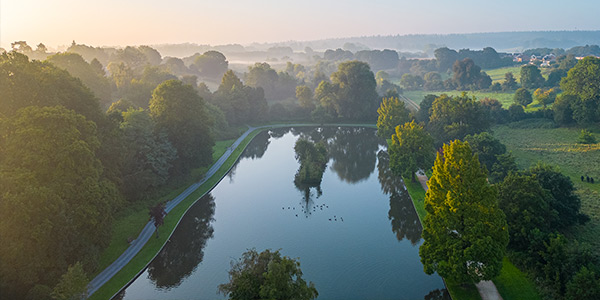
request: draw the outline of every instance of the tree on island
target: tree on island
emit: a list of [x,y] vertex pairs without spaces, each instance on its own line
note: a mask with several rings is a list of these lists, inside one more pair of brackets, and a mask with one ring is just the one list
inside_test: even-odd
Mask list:
[[321,182],[323,174],[325,170],[328,159],[325,144],[322,142],[314,143],[306,139],[302,138],[296,141],[294,149],[296,154],[296,159],[300,162],[301,166],[295,176],[295,182],[298,184],[319,185]]
[[400,125],[410,121],[410,117],[408,109],[406,107],[404,102],[395,97],[396,98],[383,98],[382,102],[380,106],[377,110],[378,114],[377,127],[377,135],[382,138],[389,139],[394,133],[396,127]]
[[389,145],[390,161],[391,170],[397,175],[401,175],[405,177],[411,177],[413,182],[416,182],[415,172],[419,169],[426,169],[430,167],[433,162],[434,154],[433,139],[427,132],[422,125],[417,123],[414,120],[409,123],[396,127],[396,131],[391,138],[391,144]]
[[218,286],[219,292],[229,297],[229,299],[242,300],[262,299],[295,300],[304,300],[315,299],[318,295],[316,288],[312,282],[308,283],[303,279],[299,261],[285,256],[282,257],[279,250],[273,252],[268,249],[260,253],[253,249],[245,252],[239,260],[231,265],[231,269],[229,272],[229,282]]
[[480,164],[477,155],[473,155],[469,143],[456,140],[443,146],[443,156],[438,153],[433,169],[433,174],[429,180],[425,200],[425,207],[427,214],[424,220],[423,238],[424,242],[420,248],[421,260],[428,275],[437,272],[440,276],[457,283],[471,283],[491,279],[499,275],[509,237],[504,213],[497,206],[497,190],[487,182],[487,174]]

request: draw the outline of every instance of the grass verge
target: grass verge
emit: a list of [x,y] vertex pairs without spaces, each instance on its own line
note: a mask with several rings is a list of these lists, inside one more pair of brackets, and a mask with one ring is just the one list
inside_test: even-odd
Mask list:
[[503,260],[503,266],[500,275],[493,280],[499,292],[504,300],[540,300],[542,299],[537,290],[534,284],[526,275],[513,265],[506,256]]
[[[120,212],[113,224],[113,231],[109,245],[102,253],[99,259],[98,263],[97,272],[91,277],[94,277],[116,260],[129,246],[127,240],[136,238],[144,227],[148,220],[148,207],[152,206],[158,203],[172,199],[183,192],[189,185],[201,179],[208,169],[206,166],[202,168],[194,169],[186,181],[176,183],[179,187],[166,186],[163,190],[156,192],[156,194],[162,194],[162,196],[132,204]],[[228,147],[235,142],[235,138],[230,140],[216,141],[213,147],[213,161],[215,161],[223,155]]]
[[[95,292],[89,299],[109,299],[118,292],[129,282],[138,275],[157,254],[166,242],[184,214],[193,203],[199,198],[212,189],[227,173],[239,157],[248,144],[261,130],[256,130],[249,134],[244,140],[236,149],[219,170],[199,188],[171,211],[165,218],[164,225],[159,228],[159,234],[160,238],[151,238],[138,254],[120,271],[112,278]],[[223,141],[214,146],[222,147],[221,156],[227,147],[227,141]],[[142,223],[142,227],[145,225],[148,217],[146,208],[143,212],[144,221]],[[126,219],[132,222],[140,217],[136,215]],[[187,186],[179,190],[172,192],[175,196],[182,192]],[[119,255],[127,248],[125,247],[119,254]],[[109,264],[117,258],[117,255]],[[139,227],[138,233],[142,230]],[[116,247],[113,252],[117,251]]]
[[[425,191],[419,182],[412,182],[412,180],[405,178],[403,178],[405,185],[410,196],[421,223],[427,213],[424,208],[424,200],[426,192]],[[444,280],[449,293],[454,300],[482,300],[477,289],[474,284],[466,285],[460,285]]]

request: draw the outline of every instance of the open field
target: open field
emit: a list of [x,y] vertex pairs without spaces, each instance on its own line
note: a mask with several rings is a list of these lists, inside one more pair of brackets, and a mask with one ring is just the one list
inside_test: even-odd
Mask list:
[[493,83],[497,82],[501,83],[504,82],[505,74],[511,72],[512,72],[515,79],[518,83],[520,80],[520,72],[521,66],[515,66],[511,67],[507,67],[492,69],[482,70],[485,72],[491,77]]
[[[528,128],[524,125],[519,128],[512,128],[507,125],[493,127],[494,134],[507,148],[516,157],[517,163],[522,170],[539,161],[553,165],[558,166],[563,174],[570,177],[573,182],[582,201],[582,211],[592,218],[586,225],[576,227],[565,234],[591,244],[593,249],[600,254],[600,205],[600,143],[589,145],[576,144],[581,128]],[[587,175],[596,178],[596,184],[584,182],[579,178],[583,175]],[[600,135],[599,129],[595,129],[596,136]]]
[[[513,102],[514,92],[490,92],[470,91],[466,91],[467,95],[471,97],[474,96],[479,100],[480,100],[486,97],[496,99],[502,104],[504,108],[508,108]],[[453,90],[451,91],[404,91],[403,95],[419,104],[423,99],[425,95],[432,94],[437,95],[446,94],[452,96],[459,96],[464,92],[460,91]]]

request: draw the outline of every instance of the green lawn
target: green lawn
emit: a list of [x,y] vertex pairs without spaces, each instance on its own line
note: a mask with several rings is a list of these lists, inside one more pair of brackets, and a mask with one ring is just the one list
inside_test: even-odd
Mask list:
[[[165,218],[164,225],[159,228],[160,238],[151,238],[133,260],[89,298],[91,299],[109,299],[142,270],[152,260],[168,239],[181,218],[193,203],[216,185],[229,170],[241,154],[247,145],[261,130],[256,130],[247,137],[215,174],[197,190],[189,196],[171,211]],[[115,221],[113,238],[110,245],[102,256],[98,273],[115,260],[128,246],[126,239],[131,236],[136,237],[148,220],[147,206],[144,206]],[[228,146],[232,144],[233,140],[216,142],[214,158],[219,153],[223,154]],[[179,194],[187,188],[189,183],[163,197],[155,202],[171,199]],[[194,178],[190,183],[196,181]],[[198,169],[195,173],[200,173]]]
[[503,260],[503,266],[500,275],[493,280],[499,292],[504,300],[542,300],[533,282],[511,263],[509,259],[505,257]]
[[[480,100],[486,97],[496,99],[502,104],[504,108],[508,108],[514,101],[513,100],[514,92],[491,92],[471,91],[467,91],[467,96],[475,96],[479,100]],[[422,101],[425,95],[432,94],[437,95],[446,94],[450,96],[459,96],[464,92],[460,91],[453,90],[451,91],[404,91],[403,95],[408,98],[412,100],[418,104]]]
[[[574,237],[580,240],[591,244],[598,254],[600,254],[600,209],[600,162],[600,143],[589,145],[576,144],[581,128],[527,128],[527,126],[519,126],[522,128],[512,128],[507,125],[493,127],[494,135],[511,151],[516,158],[519,169],[527,168],[539,161],[558,166],[562,173],[570,177],[573,182],[582,201],[582,211],[592,218],[586,225],[576,227],[565,233],[570,237]],[[589,175],[597,181],[594,185],[580,180],[581,175]],[[600,136],[600,130],[596,127],[595,132],[596,136]],[[540,124],[532,121],[531,124]]]
[[482,70],[485,72],[491,77],[493,83],[497,82],[501,83],[504,82],[506,72],[507,73],[512,72],[514,77],[517,82],[519,82],[520,78],[520,72],[521,66],[514,66],[512,67],[507,67],[492,69]]
[[424,206],[424,200],[426,192],[418,181],[413,183],[410,179],[403,178],[404,182],[409,194],[412,198],[415,209],[421,221],[425,218],[426,212]]

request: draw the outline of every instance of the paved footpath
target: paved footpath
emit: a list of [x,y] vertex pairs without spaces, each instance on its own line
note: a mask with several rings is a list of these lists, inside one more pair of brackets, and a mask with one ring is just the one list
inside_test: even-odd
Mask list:
[[[482,281],[476,284],[476,286],[481,296],[482,300],[503,300],[496,287],[494,283],[490,280],[491,281]],[[421,171],[417,172],[417,177],[424,190],[427,191],[428,189],[427,183],[428,179],[426,175]]]
[[[145,226],[139,235],[124,252],[121,256],[93,279],[90,282],[88,286],[88,296],[90,296],[95,292],[103,285],[107,282],[134,258],[153,235],[155,231],[153,222],[149,221]],[[213,165],[208,171],[202,180],[189,186],[186,190],[166,204],[165,211],[168,213],[182,201],[197,189],[212,176],[214,175],[230,156],[233,152],[248,135],[254,130],[265,126],[259,127],[251,127],[239,137]]]

